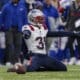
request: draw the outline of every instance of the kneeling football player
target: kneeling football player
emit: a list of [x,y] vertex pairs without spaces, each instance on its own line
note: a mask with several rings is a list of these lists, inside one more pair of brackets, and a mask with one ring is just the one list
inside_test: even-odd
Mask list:
[[14,67],[15,71],[15,72],[20,73],[25,73],[27,71],[31,72],[32,71],[36,71],[40,69],[41,67],[47,69],[45,70],[58,71],[67,71],[67,69],[65,65],[59,61],[54,59],[53,59],[47,55],[45,43],[46,39],[45,41],[47,34],[48,30],[46,25],[45,24],[45,17],[43,13],[39,10],[35,9],[34,9],[30,11],[28,15],[28,19],[29,25],[24,25],[22,28],[23,36],[26,44],[30,53],[31,53],[30,60],[29,64],[25,66],[21,65],[23,64],[18,64]]

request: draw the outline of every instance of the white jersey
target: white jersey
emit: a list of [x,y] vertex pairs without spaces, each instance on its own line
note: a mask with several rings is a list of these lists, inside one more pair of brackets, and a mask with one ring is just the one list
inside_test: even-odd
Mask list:
[[25,39],[25,41],[29,51],[33,52],[31,53],[40,54],[46,54],[46,52],[45,39],[48,31],[47,27],[41,25],[40,30],[39,28],[32,25],[25,25],[24,27],[23,25],[22,31],[27,30],[29,30],[31,33],[31,35],[29,39]]

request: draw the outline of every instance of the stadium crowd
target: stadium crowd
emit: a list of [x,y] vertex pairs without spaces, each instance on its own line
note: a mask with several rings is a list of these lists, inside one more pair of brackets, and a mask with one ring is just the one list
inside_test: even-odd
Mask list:
[[[38,9],[42,11],[44,14],[46,18],[46,24],[48,28],[49,31],[70,31],[75,33],[79,33],[80,27],[80,14],[79,16],[80,10],[80,0],[0,0],[0,64],[2,65],[4,64],[9,66],[10,65],[14,64],[18,62],[24,63],[25,64],[29,59],[29,52],[22,34],[22,26],[26,25],[24,24],[29,24],[28,22],[28,18],[27,16],[30,11],[34,9]],[[54,58],[58,60],[67,65],[67,64],[70,65],[76,64],[74,65],[80,65],[80,38],[79,36],[75,37],[74,36],[72,37],[48,37],[46,41],[47,50],[48,56],[49,56],[54,59]]]

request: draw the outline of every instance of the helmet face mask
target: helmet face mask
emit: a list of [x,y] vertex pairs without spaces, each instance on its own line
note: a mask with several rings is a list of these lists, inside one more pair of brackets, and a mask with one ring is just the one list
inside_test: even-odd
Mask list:
[[33,25],[45,24],[43,23],[45,23],[45,19],[44,15],[40,10],[34,9],[35,10],[31,10],[28,15],[28,22]]
[[45,22],[45,18],[41,16],[38,16],[34,18],[34,21],[37,25],[37,23],[42,24]]

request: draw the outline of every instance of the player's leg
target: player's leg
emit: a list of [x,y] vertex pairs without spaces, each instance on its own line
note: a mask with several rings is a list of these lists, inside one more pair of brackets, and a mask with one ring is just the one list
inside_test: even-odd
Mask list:
[[75,37],[69,37],[68,42],[66,46],[70,49],[70,53],[71,57],[74,57],[74,53],[75,53],[73,48],[73,44],[75,39]]
[[34,56],[32,57],[31,58],[30,63],[27,67],[27,71],[32,72],[33,71],[37,71],[39,69],[40,65],[39,63],[40,61],[38,56]]
[[13,35],[14,33],[14,39],[13,37],[14,41],[14,56],[13,54],[14,57],[13,62],[14,60],[14,64],[18,62],[20,62],[21,49],[22,43],[22,33],[17,31],[14,29],[13,28],[14,32]]
[[55,59],[51,58],[47,56],[46,56],[43,61],[44,65],[47,69],[47,70],[58,71],[67,71],[67,69],[65,65],[59,61]]
[[13,35],[11,31],[10,30],[5,32],[6,44],[5,54],[5,58],[4,62],[8,62],[13,63],[12,58],[13,56],[12,55],[14,54],[13,45]]
[[77,44],[78,42],[77,49],[78,49],[77,58],[76,65],[80,65],[80,37],[77,36]]
[[0,63],[3,64],[4,62],[5,49],[6,45],[5,44],[5,33],[4,32],[0,32]]
[[80,61],[80,37],[77,37],[78,49],[78,58]]

